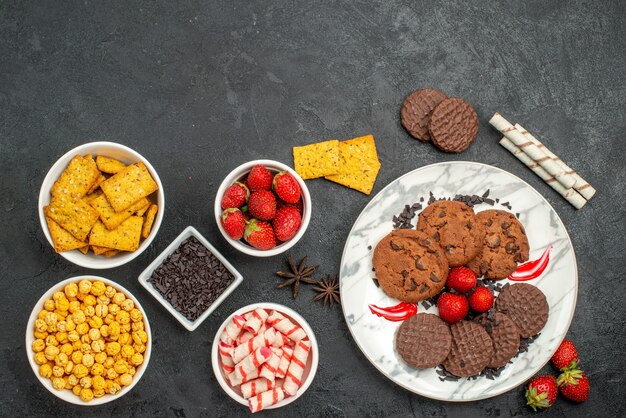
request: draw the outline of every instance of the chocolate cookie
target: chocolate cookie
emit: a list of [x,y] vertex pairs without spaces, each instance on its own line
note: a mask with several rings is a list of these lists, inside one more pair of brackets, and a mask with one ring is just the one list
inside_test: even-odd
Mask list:
[[420,213],[416,229],[425,233],[433,240],[438,243],[443,250],[450,267],[464,265],[477,256],[482,248],[485,234],[483,225],[478,222],[472,209],[463,202],[451,201],[437,201],[430,204]]
[[474,140],[478,131],[478,119],[475,111],[466,101],[460,98],[449,98],[442,101],[432,111],[429,122],[429,131],[432,141],[437,147],[443,151],[453,153],[458,153],[464,151]]
[[376,246],[373,257],[373,263],[378,281],[383,291],[389,296],[404,302],[415,302],[427,299],[441,292],[446,282],[448,270],[448,264],[441,248],[424,234],[415,231],[412,237],[400,236],[394,231],[383,238]]
[[494,353],[493,343],[489,335],[482,326],[474,322],[462,320],[450,326],[453,340],[450,352],[442,364],[448,372],[460,377],[467,377],[477,375],[489,364]]
[[483,326],[492,339],[494,349],[494,353],[487,367],[494,368],[499,368],[505,366],[513,356],[517,354],[519,350],[520,340],[520,333],[519,329],[511,319],[506,315],[500,312],[494,312],[491,314],[485,313],[475,318],[476,322]]
[[519,329],[521,337],[526,338],[533,336],[540,332],[545,325],[548,319],[549,307],[545,296],[542,291],[535,286],[524,283],[517,283],[506,287],[499,295],[496,300],[496,309],[505,314],[516,324]]
[[419,140],[425,142],[430,141],[430,134],[428,128],[428,124],[431,112],[440,102],[447,98],[445,94],[438,90],[434,89],[421,89],[413,92],[406,98],[401,108],[401,122],[404,128],[408,131],[410,135]]
[[404,321],[399,328],[396,337],[396,348],[401,357],[411,366],[418,369],[422,369],[434,367],[438,365],[447,357],[451,347],[452,337],[447,324],[441,319],[437,315],[424,313],[420,313]]
[[500,210],[487,210],[476,214],[477,221],[485,227],[484,246],[479,254],[466,265],[480,276],[484,275],[487,279],[499,280],[507,277],[517,269],[517,263],[527,261],[529,256],[529,243],[523,226],[512,213]]

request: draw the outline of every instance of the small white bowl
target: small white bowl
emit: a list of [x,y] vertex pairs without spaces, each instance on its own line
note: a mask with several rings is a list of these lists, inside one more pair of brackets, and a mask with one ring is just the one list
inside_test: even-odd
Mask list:
[[139,256],[151,243],[157,234],[162,221],[165,209],[165,198],[162,183],[156,171],[148,161],[139,153],[123,145],[111,142],[92,142],[77,147],[64,154],[51,168],[44,179],[40,190],[38,202],[38,211],[42,229],[49,243],[53,246],[52,239],[47,226],[43,208],[50,203],[50,189],[75,155],[79,154],[83,156],[89,154],[94,156],[101,155],[116,159],[126,164],[132,164],[140,161],[144,163],[158,187],[157,196],[158,211],[148,238],[142,241],[135,252],[121,252],[112,257],[97,256],[91,252],[84,254],[77,250],[63,252],[59,254],[68,261],[80,266],[93,269],[105,269],[117,267],[127,263]]
[[[221,184],[217,192],[214,205],[215,219],[218,227],[223,236],[233,247],[246,254],[261,257],[268,257],[280,254],[286,251],[295,245],[304,234],[310,222],[312,205],[309,191],[303,179],[295,171],[285,164],[272,160],[255,160],[240,165],[228,174]],[[300,186],[303,205],[302,222],[300,228],[294,237],[287,241],[269,250],[259,250],[249,245],[242,241],[230,238],[224,229],[221,222],[221,215],[223,211],[221,208],[221,201],[226,189],[236,181],[247,175],[255,165],[261,165],[273,172],[288,171],[297,181]]]
[[[139,276],[138,280],[143,287],[151,294],[189,331],[194,331],[243,281],[243,276],[228,262],[226,258],[201,235],[194,227],[188,226]],[[234,275],[235,279],[215,301],[195,321],[191,321],[173,307],[168,300],[164,298],[154,286],[148,281],[156,268],[161,265],[163,261],[179,247],[182,242],[192,236],[193,236],[208,249],[211,253],[215,255],[230,273]]]
[[[89,275],[84,275],[66,279],[50,288],[37,302],[30,316],[26,330],[25,347],[28,360],[35,375],[44,387],[58,398],[70,403],[83,406],[94,406],[103,404],[117,400],[132,390],[133,387],[138,383],[148,366],[151,355],[152,343],[152,337],[150,325],[145,311],[135,296],[125,288],[119,284],[113,281],[102,277]],[[48,299],[52,299],[53,294],[58,291],[62,291],[66,285],[73,282],[77,283],[84,279],[88,279],[94,281],[101,281],[108,285],[112,286],[123,293],[134,302],[136,308],[142,313],[145,326],[145,331],[148,336],[148,341],[145,352],[143,353],[144,361],[137,369],[132,382],[129,386],[123,387],[121,391],[115,395],[106,394],[99,398],[94,398],[89,402],[84,402],[70,390],[64,389],[60,391],[53,388],[51,380],[47,378],[43,378],[39,373],[39,367],[34,360],[34,353],[32,350],[32,344],[35,339],[34,334],[34,325],[39,312],[43,309],[44,302]]]
[[305,332],[311,344],[311,352],[307,360],[306,366],[304,371],[302,384],[294,396],[287,397],[279,403],[265,408],[266,409],[274,409],[282,407],[293,402],[301,396],[306,391],[313,381],[318,367],[319,359],[319,353],[317,341],[312,329],[305,319],[295,311],[283,305],[272,303],[261,302],[248,305],[239,309],[229,316],[221,325],[218,329],[213,341],[211,353],[211,360],[214,373],[218,382],[224,391],[233,399],[244,406],[248,406],[248,401],[244,399],[239,390],[234,388],[228,383],[220,365],[218,350],[220,335],[233,316],[238,315],[242,315],[255,309],[260,308],[268,310],[276,310],[300,326]]

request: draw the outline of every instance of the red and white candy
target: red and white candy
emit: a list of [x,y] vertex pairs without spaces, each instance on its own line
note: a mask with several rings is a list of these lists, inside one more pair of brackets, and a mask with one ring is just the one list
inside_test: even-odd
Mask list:
[[233,360],[236,364],[252,352],[262,346],[267,347],[271,346],[275,338],[275,331],[273,328],[269,328],[262,334],[260,334],[251,339],[248,340],[243,344],[236,347],[233,352]]
[[249,381],[252,374],[256,372],[257,376],[258,376],[259,367],[264,363],[269,360],[274,353],[270,349],[265,346],[261,346],[235,365],[235,369],[233,373],[235,381],[242,383]]
[[[233,341],[237,339],[245,322],[246,322],[244,317],[240,315],[235,315],[232,319],[226,326],[224,331],[226,334],[225,338],[229,338]],[[228,341],[221,340],[223,341],[228,343]]]
[[283,334],[293,341],[297,342],[306,337],[306,334],[302,328],[294,324],[277,311],[272,311],[272,312],[267,319],[267,324]]
[[235,363],[232,358],[234,347],[233,345],[227,344],[220,340],[218,347],[221,363],[223,370],[228,374],[232,373],[235,368]]
[[289,367],[287,371],[283,385],[283,388],[286,394],[292,396],[296,394],[297,390],[302,384],[301,380],[304,372],[305,367],[311,347],[311,343],[308,341],[299,341],[296,345]]
[[247,399],[260,393],[273,389],[275,385],[274,381],[271,381],[262,377],[261,377],[245,383],[241,385],[242,396]]
[[285,396],[285,394],[281,388],[275,388],[262,393],[261,393],[249,399],[248,399],[250,411],[254,413],[259,411],[269,406],[274,405],[283,400]]
[[265,322],[268,317],[267,313],[264,309],[258,308],[251,312],[244,325],[243,326],[244,329],[253,333],[257,334],[260,328]]
[[274,382],[277,370],[282,356],[282,350],[277,348],[272,348],[273,354],[268,361],[263,364],[260,371],[259,376],[267,379]]
[[284,378],[286,374],[288,368],[291,361],[291,358],[293,354],[293,349],[288,346],[283,346],[282,349],[283,353],[276,374],[276,378]]

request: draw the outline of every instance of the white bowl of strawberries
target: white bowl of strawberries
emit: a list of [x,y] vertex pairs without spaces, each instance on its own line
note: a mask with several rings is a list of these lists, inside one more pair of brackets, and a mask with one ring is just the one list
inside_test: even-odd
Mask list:
[[243,253],[259,257],[268,257],[283,253],[295,245],[306,231],[311,217],[311,199],[307,186],[299,175],[287,165],[271,160],[254,160],[241,165],[229,173],[221,184],[216,195],[214,207],[216,222],[222,234],[231,245]]

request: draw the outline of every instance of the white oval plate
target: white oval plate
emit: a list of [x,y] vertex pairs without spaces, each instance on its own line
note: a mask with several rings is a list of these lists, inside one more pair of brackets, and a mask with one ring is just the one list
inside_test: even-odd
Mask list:
[[[352,228],[345,245],[340,268],[340,290],[344,315],[351,333],[360,349],[373,365],[394,382],[408,390],[433,399],[449,401],[474,401],[499,395],[522,384],[546,364],[566,334],[574,313],[577,295],[578,279],[575,255],[569,236],[560,218],[546,200],[529,185],[514,175],[495,167],[471,162],[447,162],[426,166],[408,173],[392,182],[374,197],[362,212]],[[475,380],[462,379],[442,382],[434,369],[416,370],[404,363],[395,350],[395,333],[401,322],[389,322],[370,313],[368,303],[384,307],[396,305],[398,301],[387,296],[373,283],[372,254],[377,242],[393,229],[392,218],[401,212],[406,204],[413,204],[423,197],[425,207],[431,190],[435,197],[453,197],[457,194],[482,195],[488,188],[492,199],[499,198],[501,204],[508,201],[524,226],[530,243],[530,260],[537,259],[549,245],[553,244],[549,265],[540,277],[529,282],[543,291],[549,304],[549,318],[539,336],[530,346],[528,351],[513,359],[494,381],[482,376]],[[494,207],[484,204],[474,207],[476,211],[494,208],[508,210],[496,202]],[[437,313],[436,306],[427,311]],[[425,312],[420,303],[419,312]]]

